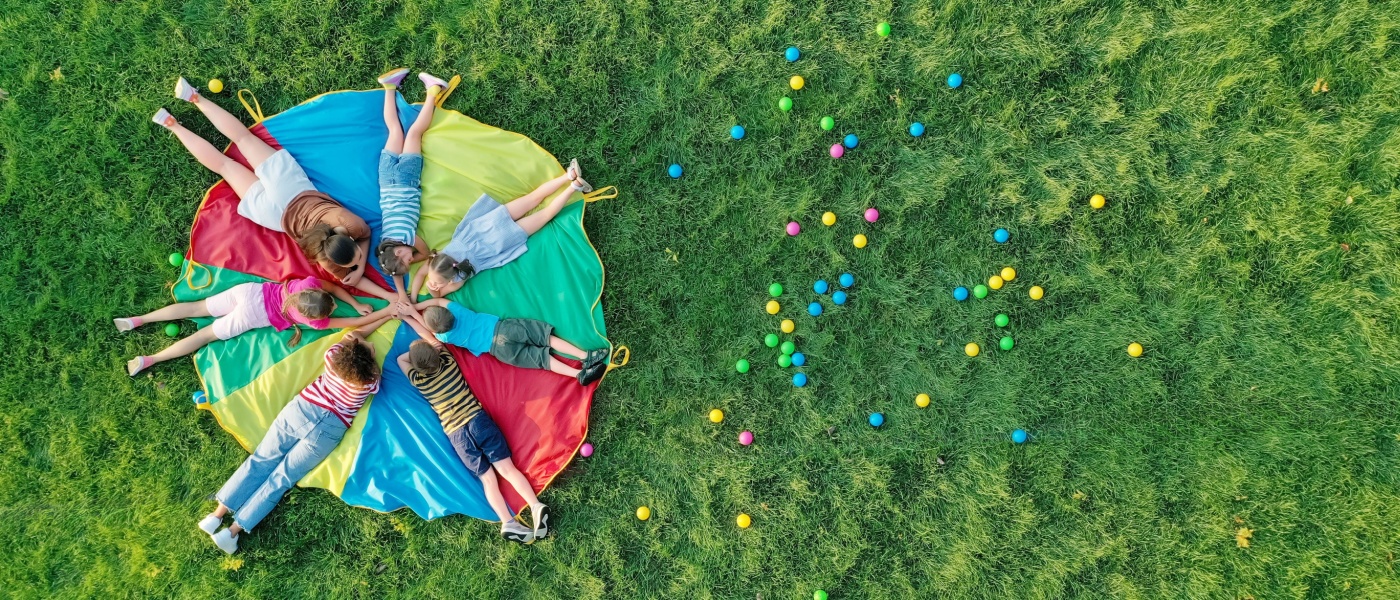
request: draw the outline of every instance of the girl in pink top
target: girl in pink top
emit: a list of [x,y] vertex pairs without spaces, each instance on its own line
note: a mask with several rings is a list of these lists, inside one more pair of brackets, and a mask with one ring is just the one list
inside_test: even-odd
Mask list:
[[[316,329],[357,327],[377,320],[393,316],[392,305],[378,311],[357,300],[342,288],[313,277],[307,277],[286,282],[244,283],[200,301],[177,303],[137,317],[113,319],[118,331],[128,331],[147,323],[202,317],[216,317],[211,325],[153,355],[136,357],[127,362],[128,373],[132,376],[155,364],[193,353],[214,340],[228,340],[252,329],[269,326],[278,331],[297,328],[288,345],[296,345],[301,339],[300,324]],[[337,304],[336,299],[346,302],[361,315],[354,318],[330,318]]]

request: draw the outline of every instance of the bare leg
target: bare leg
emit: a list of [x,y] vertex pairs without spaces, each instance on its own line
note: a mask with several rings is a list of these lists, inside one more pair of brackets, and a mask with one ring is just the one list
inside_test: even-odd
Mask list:
[[207,317],[212,316],[203,299],[198,301],[178,303],[169,305],[138,317],[143,323],[150,323],[200,317]]
[[212,514],[216,517],[221,518],[226,516],[229,512],[229,508],[220,502],[217,508]]
[[240,525],[235,522],[231,525],[228,529],[231,535],[236,537],[244,531]]
[[193,102],[217,129],[239,148],[251,166],[255,168],[272,155],[276,151],[251,132],[240,120],[215,103],[200,96],[196,96]]
[[510,213],[512,219],[517,221],[537,206],[550,194],[572,181],[566,173],[546,182],[528,194],[511,201],[505,205]]
[[212,326],[208,326],[191,335],[176,342],[158,353],[145,357],[146,364],[141,367],[139,362],[143,357],[134,358],[128,364],[128,372],[134,375],[134,371],[143,370],[155,364],[191,354],[213,341],[217,339]]
[[394,154],[404,153],[404,135],[398,117],[396,97],[396,89],[386,87],[384,101],[383,116],[388,132],[388,137],[383,149]]
[[258,181],[253,172],[220,151],[209,142],[186,128],[177,122],[169,128],[187,149],[203,166],[220,175],[226,180],[241,199],[252,185]]
[[488,469],[488,471],[479,477],[482,483],[485,496],[494,513],[504,523],[513,520],[508,507],[500,491],[496,476],[494,469]]
[[544,505],[539,500],[527,478],[518,469],[514,464],[511,458],[507,458],[492,464],[493,468],[499,472],[501,476],[507,480],[515,490],[529,505],[535,512]]
[[557,353],[573,358],[582,360],[587,356],[586,352],[557,336],[550,336],[550,348]]
[[555,373],[574,378],[578,376],[581,371],[568,365],[552,355],[550,358],[550,370]]
[[562,209],[570,196],[574,191],[572,187],[567,187],[550,200],[549,204],[543,209],[528,215],[517,220],[517,224],[524,230],[527,235],[533,235],[552,220]]
[[422,108],[408,132],[401,151],[406,154],[422,154],[422,138],[426,130],[431,124],[435,108],[435,101],[439,90],[435,85],[428,88],[426,97]]

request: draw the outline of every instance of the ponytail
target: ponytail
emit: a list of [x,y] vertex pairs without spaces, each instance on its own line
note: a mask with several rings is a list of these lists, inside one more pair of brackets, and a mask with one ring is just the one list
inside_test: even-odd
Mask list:
[[475,271],[470,262],[460,262],[445,253],[437,253],[429,262],[428,266],[431,271],[441,277],[450,281],[460,278],[466,280],[473,276]]
[[318,261],[323,258],[328,258],[337,265],[346,266],[354,262],[354,255],[356,243],[354,239],[347,235],[338,233],[331,227],[324,223],[318,223],[305,231],[296,241],[303,253],[309,260]]

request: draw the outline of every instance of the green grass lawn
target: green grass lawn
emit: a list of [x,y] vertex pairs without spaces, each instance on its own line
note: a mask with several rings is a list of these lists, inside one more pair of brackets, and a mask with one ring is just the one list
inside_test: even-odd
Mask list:
[[[427,2],[0,0],[0,412],[0,596],[15,597],[807,598],[820,587],[836,598],[1400,598],[1400,536],[1400,8],[1388,2],[854,2]],[[544,495],[559,517],[556,537],[525,548],[505,543],[488,522],[352,509],[325,490],[294,490],[234,557],[224,558],[194,526],[245,452],[187,397],[198,381],[184,359],[132,380],[121,370],[125,357],[170,343],[156,328],[119,336],[109,319],[160,306],[176,274],[164,259],[184,246],[199,197],[215,179],[149,120],[179,74],[254,90],[269,114],[329,90],[372,87],[375,74],[400,64],[465,79],[446,106],[533,138],[560,158],[580,157],[595,184],[617,184],[621,197],[591,206],[585,222],[608,270],[605,312],[611,337],[635,354],[597,393],[589,434],[598,454],[574,462]],[[761,340],[779,321],[762,310],[769,282],[780,281],[812,384],[796,390]],[[812,281],[848,271],[858,278],[849,304],[816,319],[804,315]],[[979,283],[1008,264],[1021,275],[985,300],[954,303],[951,288]],[[996,351],[995,313],[1009,313],[1015,350]],[[791,74],[807,77],[791,114],[776,109]],[[844,132],[861,135],[861,145],[837,162],[825,150]],[[1034,439],[1015,447],[1007,434],[1020,426]],[[790,66],[781,51],[792,43],[805,54]],[[790,218],[806,227],[796,239],[781,232]],[[888,417],[879,431],[864,424],[873,410]],[[1254,530],[1249,548],[1236,547],[1237,529]],[[1014,232],[1006,246],[990,239],[997,226]],[[942,83],[955,70],[967,78],[958,91]],[[904,132],[915,119],[928,126],[921,140]],[[688,169],[680,181],[663,174],[673,161]],[[728,139],[732,123],[749,128],[742,143]],[[758,436],[748,449],[734,441],[743,428]],[[870,205],[884,215],[873,225],[858,217]],[[716,406],[729,416],[720,426],[704,418]],[[1092,193],[1108,196],[1106,209],[1089,210]],[[970,340],[985,348],[974,360],[961,351]],[[1138,360],[1124,353],[1133,340],[1147,347]],[[756,366],[745,376],[732,367],[743,356]],[[737,513],[753,515],[752,529],[736,529]],[[878,21],[893,23],[890,39],[875,36]],[[835,228],[818,223],[825,210],[840,215]]]

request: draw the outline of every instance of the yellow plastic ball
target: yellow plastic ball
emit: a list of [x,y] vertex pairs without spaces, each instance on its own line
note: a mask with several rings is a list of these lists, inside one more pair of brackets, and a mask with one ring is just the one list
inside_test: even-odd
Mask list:
[[223,91],[224,85],[222,81],[216,78],[209,81],[207,87],[208,91],[212,93],[219,93]]
[[788,319],[784,319],[780,324],[780,328],[783,333],[792,333],[795,329],[795,324],[792,320]]
[[1015,279],[1017,274],[1014,268],[1008,266],[1003,268],[1000,273],[1001,278],[1006,282],[1012,281]]
[[1032,286],[1029,291],[1029,295],[1032,300],[1038,300],[1042,299],[1044,295],[1044,289],[1040,286]]
[[641,506],[636,510],[636,515],[639,520],[645,521],[649,519],[651,515],[651,510],[646,506]]
[[1134,342],[1129,345],[1127,349],[1127,353],[1132,357],[1138,357],[1142,355],[1143,351],[1143,347],[1141,344]]
[[968,343],[965,347],[965,353],[970,357],[976,357],[980,352],[980,348],[978,344],[974,343]]
[[775,300],[769,300],[766,305],[766,310],[768,314],[776,315],[780,310],[780,304]]
[[822,223],[827,226],[833,226],[836,222],[836,216],[833,212],[827,211],[822,216]]
[[1089,201],[1090,206],[1094,209],[1100,209],[1104,207],[1105,203],[1105,197],[1100,194],[1094,194]]
[[997,275],[994,275],[989,278],[988,287],[994,290],[998,290],[1002,288],[1004,284],[1003,278]]
[[713,423],[721,423],[724,418],[724,413],[719,409],[712,409],[709,414],[709,420]]
[[745,529],[751,526],[752,520],[750,516],[741,512],[736,519],[736,523],[739,528]]
[[857,248],[864,248],[868,244],[868,240],[865,235],[861,234],[856,234],[853,239],[853,245]]
[[790,78],[790,87],[794,90],[799,90],[803,88],[805,84],[805,80],[799,75],[795,75]]
[[916,406],[920,408],[926,408],[930,403],[930,398],[928,394],[921,393],[916,396],[915,401]]

